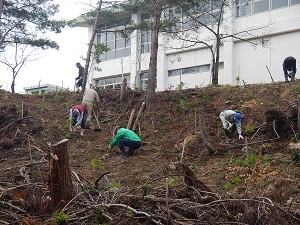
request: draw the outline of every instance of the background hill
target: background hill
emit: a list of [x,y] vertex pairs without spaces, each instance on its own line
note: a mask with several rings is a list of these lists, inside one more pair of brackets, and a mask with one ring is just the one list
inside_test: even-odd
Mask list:
[[[145,98],[145,91],[126,90],[124,101],[119,101],[120,94],[119,90],[98,90],[102,107],[96,110],[102,131],[86,130],[84,136],[68,130],[68,114],[71,106],[79,103],[79,97],[71,92],[50,93],[43,96],[21,95],[0,91],[0,153],[0,194],[0,224],[54,224],[68,214],[68,224],[238,224],[300,224],[300,155],[297,142],[298,136],[298,96],[300,92],[300,81],[290,83],[278,83],[237,86],[210,86],[204,88],[161,92],[156,94],[156,100],[152,109],[144,111],[139,121],[136,131],[143,141],[143,145],[134,156],[122,160],[118,158],[119,152],[116,146],[112,151],[107,148],[112,138],[112,130],[115,125],[126,127],[132,110],[136,110],[134,120]],[[65,138],[69,139],[70,164],[74,181],[74,199],[63,208],[54,209],[51,204],[48,187],[49,167],[49,150],[51,145]],[[236,132],[224,138],[219,113],[227,108],[239,111],[243,114],[242,124],[245,140],[239,140]],[[204,131],[199,118],[204,118]],[[54,211],[65,213],[53,216]],[[95,188],[95,180],[101,177]],[[213,151],[207,150],[208,143]]]

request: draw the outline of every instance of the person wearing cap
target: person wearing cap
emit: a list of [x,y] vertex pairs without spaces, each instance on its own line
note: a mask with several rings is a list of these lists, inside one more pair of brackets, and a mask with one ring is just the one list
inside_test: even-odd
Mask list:
[[91,118],[92,114],[91,114],[93,107],[93,105],[95,102],[98,108],[99,104],[100,103],[98,94],[96,90],[96,88],[95,86],[89,89],[86,89],[83,95],[82,105],[84,105],[90,112],[89,114],[88,112],[87,122],[87,126],[91,127]]
[[297,71],[296,66],[296,59],[294,57],[290,56],[286,58],[285,57],[283,64],[283,69],[285,78],[285,82],[288,82],[288,78],[290,78],[292,82],[293,80],[294,82],[296,71]]
[[241,113],[233,111],[234,110],[224,110],[224,111],[220,113],[220,118],[222,122],[223,126],[224,130],[225,128],[225,133],[226,131],[230,131],[233,127],[235,125],[237,130],[239,139],[244,139],[242,135],[241,136],[242,131],[241,124],[241,120],[242,116]]
[[[124,158],[127,156],[132,156],[136,150],[140,148],[142,144],[141,140],[135,132],[131,130],[123,128],[119,126],[117,126],[114,128],[114,132],[115,136],[109,145],[109,149],[111,149],[116,145],[118,144],[121,154],[119,157],[120,158]],[[126,153],[125,147],[129,147],[127,152]]]
[[76,93],[80,93],[79,92],[80,87],[82,87],[83,78],[84,74],[84,67],[82,66],[81,65],[78,61],[76,64],[76,66],[78,69],[78,75],[75,79],[75,83],[76,87],[77,88]]
[[77,128],[81,128],[80,133],[83,136],[84,129],[88,129],[87,128],[86,122],[88,114],[88,108],[82,105],[74,105],[70,110],[70,117],[69,115],[70,123],[70,130],[71,132],[77,129]]

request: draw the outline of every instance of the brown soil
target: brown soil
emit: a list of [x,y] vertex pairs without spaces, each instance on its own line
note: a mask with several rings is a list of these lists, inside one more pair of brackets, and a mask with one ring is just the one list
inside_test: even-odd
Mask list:
[[[161,92],[156,94],[156,100],[151,109],[147,109],[142,115],[136,130],[144,143],[135,155],[124,160],[118,158],[118,149],[109,150],[108,145],[112,138],[112,130],[115,125],[126,127],[132,110],[136,109],[136,115],[145,99],[146,92],[127,90],[123,102],[119,102],[120,90],[104,90],[98,91],[102,103],[97,113],[102,131],[86,130],[83,137],[76,131],[72,133],[68,131],[68,114],[71,106],[79,103],[79,97],[71,92],[50,93],[43,96],[21,95],[0,91],[0,166],[0,224],[55,224],[54,211],[63,211],[68,217],[68,224],[240,224],[300,224],[300,161],[298,144],[291,143],[297,141],[298,97],[300,91],[300,81],[289,83],[277,83],[240,86],[211,86],[204,88]],[[74,181],[74,199],[54,209],[49,196],[48,184],[49,174],[49,151],[51,145],[65,138],[69,139],[70,164]],[[243,113],[243,134],[247,140],[239,140],[236,133],[224,138],[218,113],[226,109],[233,109]],[[211,155],[200,136],[199,117],[204,114],[206,131],[215,151]],[[105,172],[109,173],[101,178],[96,188],[95,181]],[[133,207],[123,209],[123,205]]]

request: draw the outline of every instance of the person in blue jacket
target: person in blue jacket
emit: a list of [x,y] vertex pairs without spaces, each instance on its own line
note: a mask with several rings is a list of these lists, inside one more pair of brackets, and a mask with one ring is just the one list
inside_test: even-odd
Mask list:
[[[116,145],[118,144],[121,154],[119,157],[121,158],[125,158],[127,156],[132,156],[136,150],[140,148],[142,144],[141,140],[135,132],[131,130],[123,128],[119,126],[117,126],[114,128],[114,132],[115,136],[111,142],[110,141],[109,148],[111,149]],[[125,147],[129,147],[127,152],[126,153]]]

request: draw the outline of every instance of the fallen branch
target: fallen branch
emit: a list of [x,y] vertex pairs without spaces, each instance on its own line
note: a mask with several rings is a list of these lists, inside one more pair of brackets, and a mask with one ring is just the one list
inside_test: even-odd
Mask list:
[[127,205],[123,204],[106,204],[102,205],[98,205],[97,207],[101,207],[99,206],[110,208],[115,207],[120,208],[124,208],[124,209],[132,211],[134,214],[139,215],[145,216],[151,220],[153,222],[158,225],[164,225],[161,222],[157,221],[154,219],[153,220],[153,216],[145,212],[141,211],[139,211]]
[[7,170],[15,169],[21,167],[31,166],[34,165],[49,162],[47,160],[43,160],[41,161],[33,162],[26,164],[16,166],[7,168],[5,169],[0,170],[0,172],[9,171]]
[[28,116],[28,117],[21,118],[13,121],[1,129],[1,131],[5,130],[9,127],[16,122],[24,120],[30,118],[32,118],[32,116]]
[[2,201],[0,201],[0,204],[9,206],[10,207],[21,212],[22,213],[23,213],[27,214],[28,213],[24,210],[10,203]]

